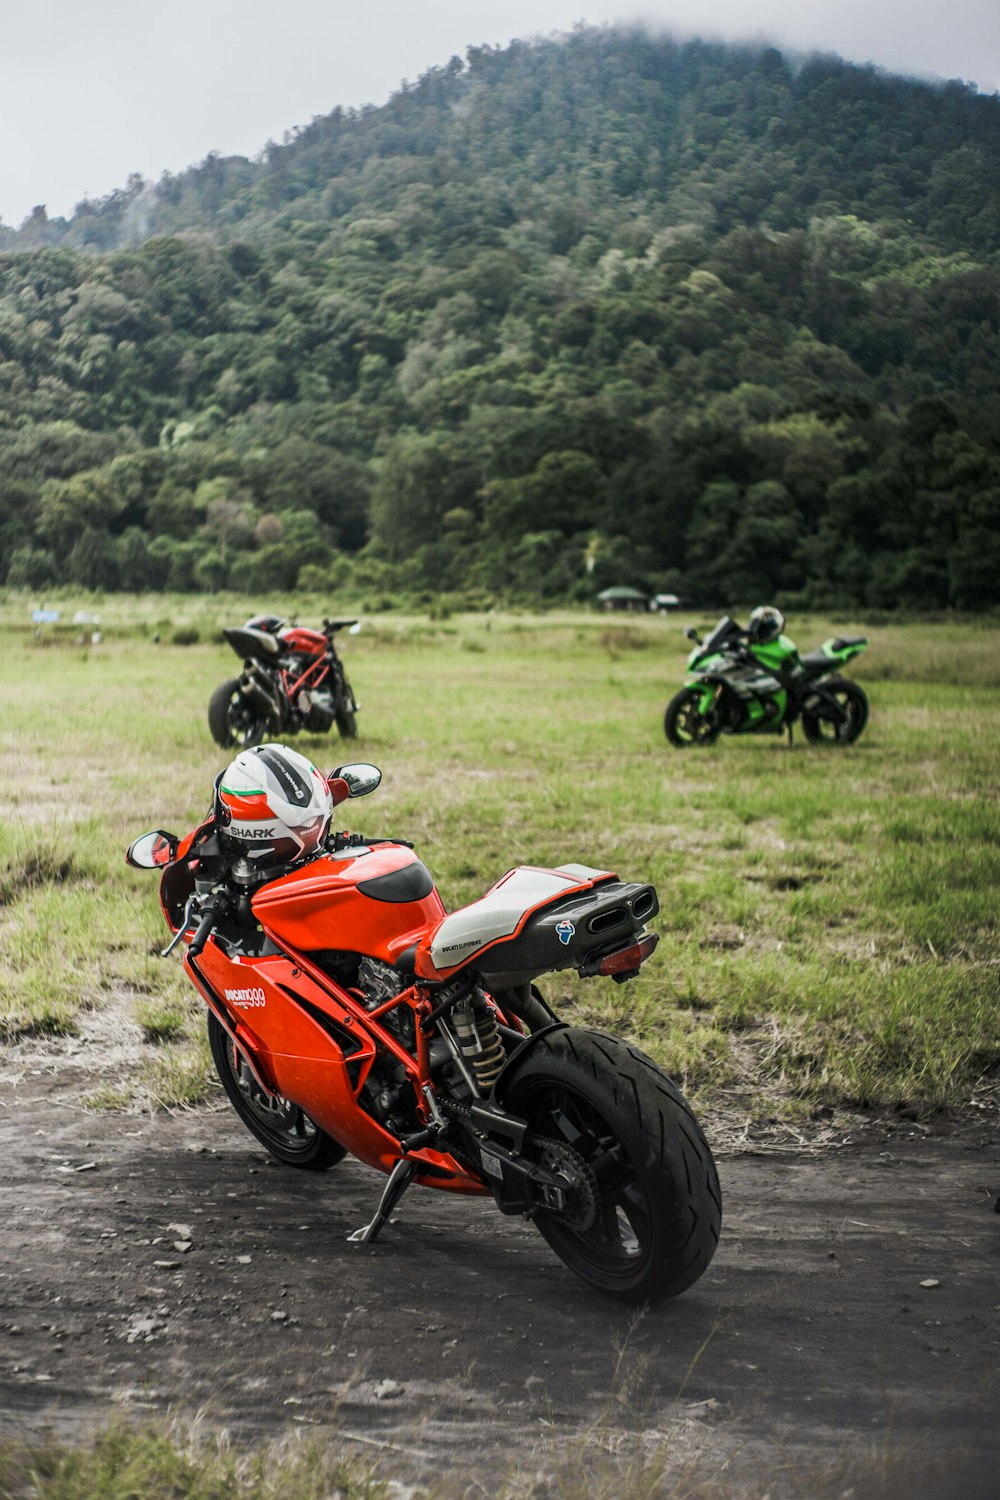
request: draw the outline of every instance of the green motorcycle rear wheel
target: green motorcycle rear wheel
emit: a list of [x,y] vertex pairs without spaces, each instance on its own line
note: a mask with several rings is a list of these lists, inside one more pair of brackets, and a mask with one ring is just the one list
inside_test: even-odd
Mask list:
[[856,741],[867,725],[869,716],[869,700],[861,687],[849,679],[832,679],[823,683],[823,688],[837,703],[845,717],[841,720],[825,717],[821,713],[802,712],[802,727],[807,740],[813,744],[845,745]]

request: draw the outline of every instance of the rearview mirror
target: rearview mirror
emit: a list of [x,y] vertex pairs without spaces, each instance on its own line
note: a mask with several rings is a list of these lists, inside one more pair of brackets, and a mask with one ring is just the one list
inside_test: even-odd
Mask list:
[[349,798],[366,795],[375,790],[381,781],[381,770],[370,763],[352,763],[338,768],[330,773],[327,778],[328,783],[339,779],[347,785]]
[[178,844],[178,837],[160,830],[156,830],[140,836],[129,847],[126,853],[127,862],[137,868],[150,869],[161,868],[172,862],[176,855]]
[[700,638],[696,627],[692,626],[685,627],[684,633],[685,637],[690,640],[695,642],[699,642]]

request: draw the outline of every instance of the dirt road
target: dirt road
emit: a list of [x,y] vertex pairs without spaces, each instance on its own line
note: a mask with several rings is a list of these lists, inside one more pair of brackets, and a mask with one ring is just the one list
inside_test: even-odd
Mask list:
[[139,1412],[201,1411],[255,1440],[295,1424],[330,1424],[413,1479],[442,1465],[494,1478],[512,1462],[539,1466],[586,1442],[603,1451],[668,1443],[672,1462],[723,1465],[751,1480],[780,1460],[818,1473],[870,1453],[921,1496],[995,1497],[1000,1491],[1000,1151],[985,1129],[935,1137],[913,1126],[828,1153],[722,1157],[725,1230],[717,1258],[704,1280],[674,1303],[640,1315],[592,1294],[560,1265],[530,1224],[500,1217],[488,1203],[413,1190],[375,1247],[348,1245],[346,1235],[370,1216],[382,1179],[351,1161],[321,1177],[272,1165],[226,1108],[157,1117],[86,1113],[77,1102],[89,1083],[85,1062],[39,1044],[8,1050],[0,1064],[0,1428],[24,1431],[42,1422],[83,1431],[117,1403]]

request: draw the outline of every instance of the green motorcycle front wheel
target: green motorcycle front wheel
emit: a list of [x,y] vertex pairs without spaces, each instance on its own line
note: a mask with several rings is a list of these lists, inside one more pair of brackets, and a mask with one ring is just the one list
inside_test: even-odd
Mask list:
[[670,700],[665,713],[664,728],[666,737],[670,744],[678,748],[712,744],[721,734],[721,725],[712,718],[706,716],[701,712],[700,705],[704,690],[686,686]]

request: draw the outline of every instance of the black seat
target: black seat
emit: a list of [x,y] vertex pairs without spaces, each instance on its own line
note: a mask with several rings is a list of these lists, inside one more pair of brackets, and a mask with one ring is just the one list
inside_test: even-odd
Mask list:
[[832,643],[833,649],[837,651],[849,648],[853,646],[867,644],[867,637],[862,636],[844,637],[835,637]]
[[222,630],[223,636],[237,653],[247,659],[256,659],[260,660],[275,659],[281,654],[282,648],[281,643],[272,635],[262,630],[250,627],[229,627]]

